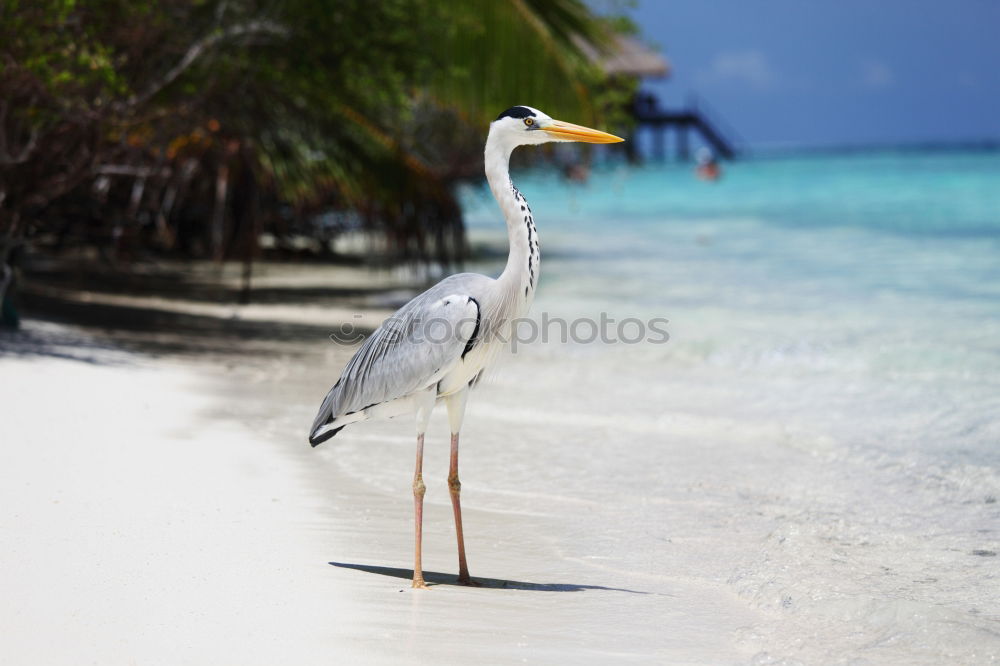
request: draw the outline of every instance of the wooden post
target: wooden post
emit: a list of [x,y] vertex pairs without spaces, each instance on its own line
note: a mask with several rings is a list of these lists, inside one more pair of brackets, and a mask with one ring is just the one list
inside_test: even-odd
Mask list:
[[683,161],[687,161],[690,159],[690,155],[688,131],[688,124],[683,124],[678,126],[677,138],[678,140],[678,158]]
[[214,260],[221,264],[224,257],[225,212],[226,206],[229,175],[229,168],[228,163],[224,162],[217,167],[215,183],[215,196],[210,228],[212,252]]
[[624,144],[622,144],[627,160],[631,164],[638,164],[641,160],[637,147],[636,139],[637,135],[637,130],[632,130],[628,135]]

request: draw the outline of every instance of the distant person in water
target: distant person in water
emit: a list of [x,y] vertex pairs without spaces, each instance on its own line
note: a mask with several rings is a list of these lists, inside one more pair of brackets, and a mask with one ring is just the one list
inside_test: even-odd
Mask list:
[[589,166],[584,163],[573,163],[571,164],[566,164],[562,170],[563,175],[568,181],[580,183],[585,183],[589,180],[590,171]]
[[707,148],[702,147],[697,154],[697,164],[695,172],[697,177],[702,180],[711,181],[716,181],[720,179],[721,175],[721,168],[713,153]]

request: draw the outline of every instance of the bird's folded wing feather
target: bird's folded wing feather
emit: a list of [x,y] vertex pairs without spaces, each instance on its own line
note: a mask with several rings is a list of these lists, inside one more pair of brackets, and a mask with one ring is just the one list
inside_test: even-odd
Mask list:
[[450,293],[442,296],[443,283],[416,297],[387,320],[365,341],[345,368],[339,380],[326,397],[313,424],[312,431],[338,417],[408,395],[437,381],[460,361],[467,345],[474,336],[480,314],[478,302],[463,294]]

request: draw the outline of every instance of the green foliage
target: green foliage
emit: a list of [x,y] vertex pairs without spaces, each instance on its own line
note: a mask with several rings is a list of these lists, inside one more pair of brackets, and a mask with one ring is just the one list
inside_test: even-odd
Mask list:
[[576,117],[581,122],[593,122],[596,116],[588,85],[597,76],[581,50],[581,42],[589,42],[603,49],[609,38],[602,24],[591,16],[579,0],[510,0],[503,2],[473,0],[449,5],[455,9],[444,26],[444,35],[430,48],[435,64],[428,88],[445,105],[454,105],[466,112],[474,122],[486,123],[499,111],[517,103],[530,104],[556,116]]
[[[288,0],[278,3],[267,0],[89,0],[7,0],[0,13],[0,223],[16,215],[33,215],[68,194],[85,192],[103,172],[123,173],[122,163],[137,173],[166,173],[166,181],[151,191],[209,197],[211,193],[180,181],[181,163],[194,160],[208,173],[238,160],[254,172],[258,184],[302,213],[331,207],[364,211],[370,224],[421,226],[435,210],[457,215],[450,184],[476,171],[485,127],[498,111],[518,103],[532,104],[569,121],[595,123],[622,103],[623,87],[607,85],[580,45],[603,49],[618,26],[593,16],[581,0]],[[165,202],[153,214],[170,216]],[[134,201],[125,213],[137,215]]]

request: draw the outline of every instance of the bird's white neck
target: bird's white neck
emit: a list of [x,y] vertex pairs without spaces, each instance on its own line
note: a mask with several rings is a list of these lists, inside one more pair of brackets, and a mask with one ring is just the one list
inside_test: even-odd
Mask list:
[[485,171],[490,188],[502,211],[506,222],[509,241],[509,255],[506,267],[497,280],[507,288],[510,297],[518,302],[516,317],[525,314],[533,296],[540,272],[540,258],[537,233],[530,208],[524,198],[509,179],[509,160],[513,147],[491,130],[486,144],[485,155]]

